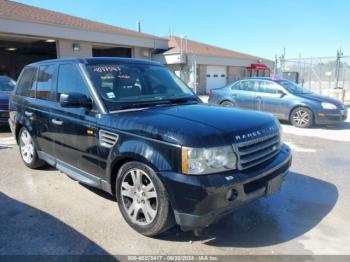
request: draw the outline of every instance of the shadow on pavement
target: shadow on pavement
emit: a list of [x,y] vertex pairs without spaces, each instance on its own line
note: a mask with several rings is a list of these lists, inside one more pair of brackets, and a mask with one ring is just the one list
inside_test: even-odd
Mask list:
[[345,122],[337,124],[333,125],[321,126],[316,126],[316,127],[329,130],[345,130],[350,129],[350,122]]
[[[341,122],[343,123],[328,125],[314,125],[309,128],[305,129],[308,130],[316,129],[327,130],[346,130],[350,129],[350,122]],[[292,127],[294,126],[287,121],[284,121],[280,120],[280,123],[284,125],[287,125]]]
[[101,197],[106,199],[107,200],[111,201],[116,202],[116,200],[114,196],[100,189],[84,184],[79,182],[80,185],[92,192]]
[[285,242],[301,236],[319,224],[322,219],[332,210],[336,203],[338,198],[338,190],[333,184],[317,179],[300,174],[291,172],[288,175],[281,191],[273,195],[269,198],[263,198],[248,205],[225,217],[217,223],[205,229],[199,238],[194,237],[192,232],[182,232],[177,228],[172,229],[159,237],[159,239],[168,240],[176,242],[195,240],[203,241],[206,245],[224,247],[241,247],[245,248],[254,247],[261,247],[273,245]]
[[94,242],[68,225],[49,214],[30,206],[11,198],[0,192],[0,205],[1,209],[0,216],[0,255],[108,255],[110,254]]

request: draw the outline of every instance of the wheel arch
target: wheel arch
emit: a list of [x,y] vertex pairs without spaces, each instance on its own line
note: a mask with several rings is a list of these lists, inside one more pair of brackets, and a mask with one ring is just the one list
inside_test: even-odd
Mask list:
[[121,143],[115,146],[115,147],[110,154],[109,161],[106,174],[106,179],[111,185],[113,194],[115,194],[115,183],[118,173],[120,169],[124,164],[128,162],[135,161],[142,163],[150,167],[157,173],[160,171],[171,170],[175,167],[176,163],[170,162],[174,158],[175,152],[169,152],[169,146],[160,145],[153,143],[149,143],[145,141],[136,140],[135,138],[130,140],[120,141]]
[[19,135],[20,131],[23,126],[21,123],[17,123],[15,127],[15,138],[16,140],[18,146],[19,144]]
[[224,100],[221,100],[219,104],[221,105],[225,102],[229,102],[233,104],[234,105],[236,105],[236,102],[230,99],[226,98],[222,99]]
[[111,187],[111,191],[114,196],[115,194],[115,184],[117,179],[118,173],[120,169],[124,164],[135,161],[138,162],[142,163],[148,166],[154,170],[157,174],[158,168],[155,166],[149,161],[143,157],[135,154],[125,154],[115,159],[111,164],[109,174],[109,179]]

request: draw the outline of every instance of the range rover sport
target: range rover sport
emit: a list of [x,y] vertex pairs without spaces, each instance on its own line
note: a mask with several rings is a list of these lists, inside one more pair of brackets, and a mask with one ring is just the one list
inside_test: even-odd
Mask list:
[[275,117],[266,114],[203,104],[191,90],[169,70],[155,62],[132,59],[112,58],[74,58],[43,61],[26,66],[21,73],[14,93],[10,99],[10,125],[19,147],[23,163],[30,168],[39,168],[47,163],[80,182],[103,190],[115,196],[121,212],[127,223],[139,233],[149,236],[155,236],[176,224],[185,230],[194,230],[208,226],[224,215],[252,200],[271,194],[279,189],[291,165],[291,153],[289,148],[282,143],[279,124]]

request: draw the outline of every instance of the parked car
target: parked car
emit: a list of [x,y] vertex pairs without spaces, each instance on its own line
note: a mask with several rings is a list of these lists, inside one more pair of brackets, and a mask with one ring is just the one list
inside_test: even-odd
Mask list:
[[24,164],[30,168],[37,168],[47,163],[53,166],[82,183],[99,188],[115,196],[122,214],[128,224],[137,231],[148,236],[154,236],[177,224],[184,230],[203,228],[245,203],[262,196],[266,196],[278,190],[291,164],[291,151],[281,140],[279,123],[275,117],[265,114],[203,104],[191,90],[168,69],[156,62],[117,58],[87,58],[83,59],[63,59],[44,61],[26,66],[21,73],[16,90],[10,101],[10,126],[18,144]]
[[281,120],[286,120],[291,122],[295,127],[306,128],[315,124],[334,124],[342,122],[347,119],[347,109],[345,105],[339,101],[329,97],[316,94],[309,91],[289,80],[266,78],[249,78],[236,81],[218,89],[213,89],[209,95],[209,103],[222,105],[228,107],[235,107],[271,113]]
[[9,112],[9,97],[12,91],[14,90],[16,83],[14,80],[6,76],[0,76],[0,125],[6,125],[8,124]]

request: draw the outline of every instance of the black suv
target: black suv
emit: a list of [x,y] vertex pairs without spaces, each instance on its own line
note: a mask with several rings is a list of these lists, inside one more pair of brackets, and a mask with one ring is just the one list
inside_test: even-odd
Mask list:
[[142,234],[153,237],[177,223],[185,230],[201,229],[245,203],[262,196],[269,195],[279,189],[291,163],[291,151],[280,139],[280,126],[275,117],[266,114],[206,105],[180,80],[170,71],[156,62],[117,58],[51,59],[29,65],[23,69],[14,94],[10,100],[10,126],[19,146],[23,161],[29,168],[37,168],[48,163],[78,181],[111,193],[116,197],[121,213],[129,225]]

